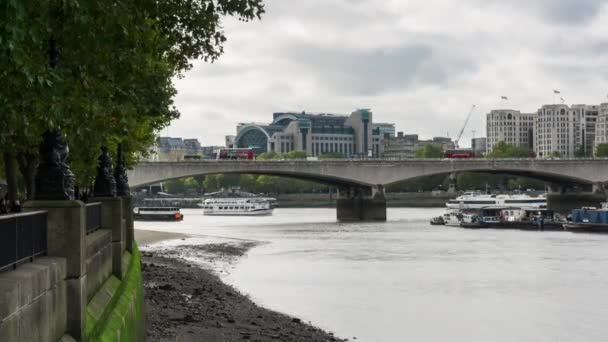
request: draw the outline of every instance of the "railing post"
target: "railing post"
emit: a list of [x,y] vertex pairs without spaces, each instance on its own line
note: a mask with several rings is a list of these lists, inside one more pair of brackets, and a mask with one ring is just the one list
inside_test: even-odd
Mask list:
[[117,278],[122,279],[123,270],[122,267],[122,257],[125,250],[125,231],[123,221],[123,210],[122,199],[116,196],[116,180],[113,174],[112,167],[112,162],[106,147],[102,147],[102,153],[98,159],[97,174],[94,185],[94,197],[89,200],[93,202],[101,202],[102,206],[101,221],[101,225],[102,229],[109,229],[112,233],[112,272]]
[[125,250],[125,241],[126,239],[123,221],[123,208],[122,199],[119,197],[93,197],[88,200],[92,202],[101,202],[101,228],[110,230],[112,233],[112,272],[117,278],[122,279],[122,257]]
[[86,309],[86,275],[85,210],[84,202],[72,200],[35,200],[24,202],[23,211],[31,211],[46,210],[48,214],[48,229],[47,240],[48,256],[66,257],[67,310],[68,333],[78,341],[83,341],[85,337]]
[[132,196],[128,195],[129,196],[122,196],[122,202],[123,210],[122,208],[123,216],[123,221],[125,232],[125,246],[126,250],[132,253],[133,249],[134,234],[133,205],[133,200]]
[[74,177],[67,163],[68,151],[67,142],[58,129],[45,132],[40,148],[40,163],[38,167],[35,180],[36,184],[35,200],[24,203],[23,210],[28,211],[46,210],[48,214],[48,231],[47,238],[48,256],[66,257],[67,313],[67,332],[78,341],[84,341],[86,337],[86,307],[87,301],[86,284],[87,276],[86,272],[85,207],[83,202],[74,200]]
[[125,238],[123,239],[127,251],[132,252],[133,250],[134,231],[133,218],[133,200],[130,194],[130,187],[129,187],[122,144],[119,144],[117,150],[117,160],[114,176],[116,183],[116,193],[122,200],[123,207],[122,207],[124,230],[125,228]]

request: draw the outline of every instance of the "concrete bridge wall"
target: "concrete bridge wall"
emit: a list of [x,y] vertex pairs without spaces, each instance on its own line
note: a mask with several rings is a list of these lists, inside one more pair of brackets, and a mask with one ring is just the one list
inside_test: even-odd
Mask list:
[[480,159],[457,160],[452,159],[414,160],[397,161],[385,160],[346,160],[324,161],[198,161],[176,162],[141,162],[128,172],[130,183],[134,187],[187,176],[223,173],[243,173],[287,176],[340,185],[358,185],[362,186],[385,185],[418,177],[458,172],[483,172],[509,174],[525,176],[549,182],[564,183],[587,184],[603,183],[608,181],[608,159],[554,160],[520,159],[498,159],[494,160]]

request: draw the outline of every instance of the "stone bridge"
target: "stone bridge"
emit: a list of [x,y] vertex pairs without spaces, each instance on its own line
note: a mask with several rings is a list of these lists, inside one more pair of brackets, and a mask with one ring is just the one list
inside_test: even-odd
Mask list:
[[183,177],[225,173],[277,175],[316,181],[337,186],[339,190],[338,203],[338,218],[342,220],[354,219],[383,220],[386,216],[386,202],[384,198],[384,187],[395,182],[425,176],[463,172],[483,172],[497,174],[508,174],[533,178],[557,185],[602,185],[608,181],[608,159],[556,159],[552,160],[530,159],[410,159],[406,160],[333,160],[311,161],[300,160],[270,161],[214,161],[148,162],[138,163],[128,174],[131,186],[135,187]]

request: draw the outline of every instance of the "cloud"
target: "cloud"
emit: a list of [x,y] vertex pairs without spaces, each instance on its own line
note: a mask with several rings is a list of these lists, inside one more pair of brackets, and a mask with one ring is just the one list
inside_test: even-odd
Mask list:
[[[216,63],[210,64],[198,61],[184,79],[175,80],[178,91],[176,103],[183,116],[169,128],[169,134],[196,137],[209,144],[222,144],[224,135],[234,133],[238,122],[269,122],[274,111],[303,110],[346,114],[359,107],[373,108],[375,120],[396,123],[398,129],[425,137],[449,134],[453,136],[460,130],[471,104],[477,104],[478,108],[465,132],[464,139],[485,134],[485,112],[504,106],[532,113],[543,104],[552,102],[552,89],[559,89],[568,103],[598,103],[604,100],[608,83],[608,66],[605,61],[608,50],[608,34],[604,24],[608,19],[607,1],[591,0],[474,0],[464,1],[442,0],[381,1],[367,0],[314,0],[300,1],[266,0],[267,14],[258,22],[243,23],[228,18],[223,22],[228,39],[224,54]],[[499,101],[502,94],[509,97],[509,102]]]
[[600,11],[601,7],[605,4],[605,0],[561,0],[557,1],[553,0],[554,1],[546,1],[546,8],[549,19],[559,21],[560,23],[577,24],[593,19]]

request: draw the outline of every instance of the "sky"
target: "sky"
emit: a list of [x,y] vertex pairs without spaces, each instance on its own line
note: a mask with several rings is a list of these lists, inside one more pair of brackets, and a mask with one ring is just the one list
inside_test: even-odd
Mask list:
[[[562,96],[566,104],[597,104],[608,101],[608,0],[266,0],[266,12],[260,21],[246,23],[230,18],[222,20],[226,37],[225,52],[214,64],[193,60],[194,68],[175,81],[178,93],[174,101],[182,116],[160,134],[188,138],[197,138],[205,145],[224,145],[224,135],[234,134],[239,122],[271,122],[273,112],[299,111],[348,114],[359,108],[371,108],[375,122],[395,122],[397,130],[427,138],[434,136],[457,136],[472,105],[476,107],[461,139],[461,146],[468,146],[472,137],[485,136],[485,115],[492,109],[514,109],[533,113],[543,104],[560,103]],[[562,93],[555,96],[553,89]]]

